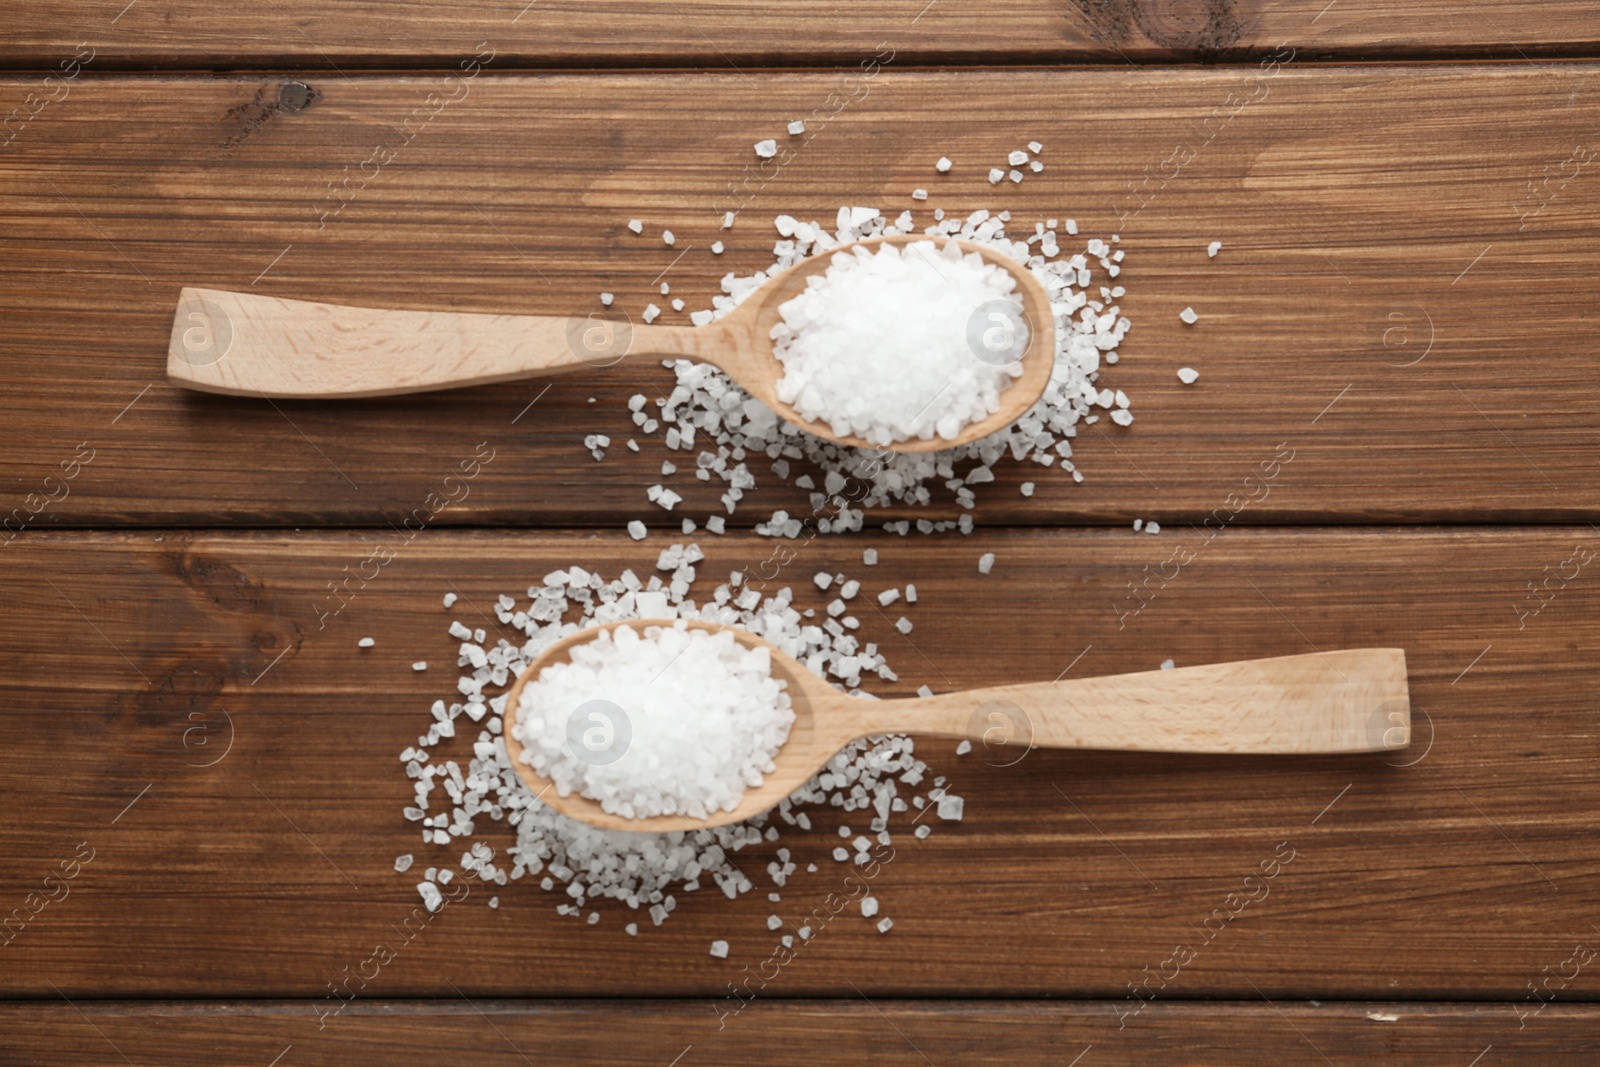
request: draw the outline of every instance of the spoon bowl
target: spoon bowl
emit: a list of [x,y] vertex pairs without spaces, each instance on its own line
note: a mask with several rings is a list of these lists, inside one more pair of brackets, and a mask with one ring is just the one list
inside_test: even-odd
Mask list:
[[[847,446],[914,452],[939,450],[981,439],[1011,424],[1038,401],[1049,382],[1055,359],[1055,322],[1047,292],[1025,265],[986,245],[957,238],[903,235],[872,238],[840,245],[779,271],[736,308],[705,326],[636,325],[602,319],[586,312],[565,317],[370,309],[200,288],[182,289],[169,341],[168,378],[177,385],[218,394],[302,399],[374,397],[495,383],[651,359],[689,359],[713,364],[786,421],[814,435]],[[1020,373],[1001,393],[999,410],[963,427],[955,438],[915,438],[882,447],[856,435],[836,435],[826,423],[807,420],[776,395],[783,368],[773,353],[772,328],[781,320],[781,305],[805,289],[808,278],[826,271],[834,254],[855,248],[951,241],[1012,275],[1028,332]]]
[[[812,778],[839,752],[859,738],[895,733],[967,739],[988,749],[1006,747],[1019,759],[1032,747],[1227,754],[1317,754],[1389,751],[1409,745],[1409,705],[1404,652],[1397,649],[1355,649],[1075,680],[1002,686],[926,697],[878,700],[846,694],[778,648],[746,630],[695,620],[626,620],[581,630],[549,646],[521,673],[509,691],[502,735],[513,767],[534,796],[559,813],[603,829],[658,833],[693,830],[740,822],[770,810]],[[572,649],[620,626],[669,628],[677,625],[712,632],[728,629],[742,646],[770,651],[772,675],[784,683],[796,716],[788,738],[773,759],[775,768],[758,787],[747,788],[736,808],[697,818],[683,814],[632,818],[605,811],[599,802],[573,792],[563,796],[523,758],[524,746],[515,733],[523,688],[548,665],[570,661]]]

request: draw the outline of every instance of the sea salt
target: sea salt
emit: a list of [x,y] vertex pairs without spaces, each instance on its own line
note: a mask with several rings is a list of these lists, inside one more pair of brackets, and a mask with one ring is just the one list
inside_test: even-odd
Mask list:
[[[1056,344],[1052,377],[1039,402],[1013,424],[977,442],[934,452],[885,451],[882,447],[850,449],[813,436],[784,421],[708,364],[677,360],[667,363],[677,380],[648,433],[660,426],[697,435],[697,445],[709,458],[700,465],[701,479],[723,482],[722,511],[729,515],[755,488],[765,460],[786,459],[770,467],[778,479],[798,482],[799,468],[791,468],[788,460],[801,460],[825,474],[809,515],[785,516],[785,522],[757,526],[765,536],[795,537],[862,530],[874,510],[888,506],[929,507],[940,486],[956,493],[964,509],[973,507],[972,491],[966,484],[967,468],[991,468],[1002,459],[1056,469],[1079,484],[1085,479],[1074,463],[1072,447],[1083,426],[1098,420],[1097,409],[1111,406],[1113,393],[1097,387],[1132,324],[1115,302],[1122,287],[1094,296],[1099,259],[1111,250],[1105,241],[1095,240],[1096,252],[1038,248],[1006,235],[1004,214],[981,209],[961,218],[936,210],[924,232],[906,211],[892,220],[870,209],[844,207],[833,225],[813,221],[777,246],[775,262],[766,270],[747,276],[726,275],[710,310],[692,313],[698,326],[726,315],[759,290],[769,276],[804,259],[858,238],[923,233],[938,237],[958,236],[1024,263],[1050,296]],[[1048,219],[1047,228],[1078,234],[1076,220]],[[948,530],[948,521],[916,524],[919,532]],[[957,516],[962,533],[973,532],[972,514]],[[889,529],[909,533],[910,521],[891,523]],[[1131,424],[1131,408],[1112,420]]]
[[[826,854],[806,812],[823,817],[860,798],[893,797],[883,833],[891,829],[893,813],[927,805],[922,789],[936,786],[908,736],[889,735],[853,742],[773,811],[745,822],[687,833],[662,834],[604,831],[559,815],[533,795],[511,768],[501,737],[505,689],[540,651],[590,625],[637,619],[697,618],[754,631],[842,689],[851,677],[895,679],[880,649],[808,622],[792,588],[757,591],[741,571],[704,590],[695,583],[704,555],[695,544],[672,544],[658,552],[657,574],[625,572],[609,580],[576,566],[553,571],[527,589],[527,601],[500,598],[509,635],[471,642],[485,651],[485,666],[471,667],[449,687],[452,706],[438,700],[427,722],[465,722],[456,709],[482,708],[490,713],[477,729],[428,738],[400,753],[416,797],[406,796],[405,818],[435,824],[423,832],[425,844],[441,846],[439,859],[459,859],[461,874],[498,887],[526,878],[553,895],[560,916],[574,919],[602,900],[648,915],[658,927],[677,906],[672,894],[710,888],[730,900],[755,889],[761,865],[738,853],[777,840],[780,831]],[[782,877],[791,857],[768,876]],[[637,937],[639,922],[624,928]]]
[[1185,384],[1192,384],[1199,378],[1199,372],[1192,368],[1188,367],[1182,367],[1177,372],[1177,377]]
[[765,159],[774,157],[777,153],[777,144],[775,139],[767,139],[755,143],[754,150],[758,157]]
[[[744,647],[730,633],[647,626],[641,633],[626,624],[572,648],[570,662],[549,665],[523,689],[512,732],[525,746],[522,757],[564,797],[574,792],[599,802],[605,811],[631,818],[679,813],[702,819],[712,812],[735,810],[747,787],[758,786],[774,768],[773,759],[795,718],[782,683],[772,676],[769,651]],[[632,739],[616,756],[625,729]]]
[[[977,357],[968,336],[969,322],[988,303],[999,301],[1020,310],[1021,300],[1011,274],[950,242],[926,240],[900,248],[888,245],[835,254],[825,273],[811,278],[805,291],[780,306],[782,321],[773,328],[774,352],[785,369],[776,392],[806,419],[826,423],[839,436],[858,436],[881,446],[907,440],[954,439],[965,426],[1000,410],[1002,391],[1023,373],[1020,359],[1000,366]],[[1026,327],[1019,324],[1013,345],[1019,353],[1026,345]]]
[[1186,307],[1179,315],[1180,319],[1187,324],[1192,325],[1197,322],[1199,316],[1192,307]]
[[936,170],[941,173],[946,173],[950,171],[953,165],[951,160],[946,157],[941,157],[935,164]]
[[1207,250],[1208,258],[1214,258],[1220,251],[1222,247],[1222,242],[1218,241],[1212,241],[1208,246]]
[[988,575],[991,572],[995,561],[995,555],[992,553],[983,553],[980,557],[978,563],[978,570],[980,574]]

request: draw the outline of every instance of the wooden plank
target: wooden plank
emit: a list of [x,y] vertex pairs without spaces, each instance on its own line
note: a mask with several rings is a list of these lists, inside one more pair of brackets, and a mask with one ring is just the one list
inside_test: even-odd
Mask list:
[[[778,574],[805,607],[823,604],[810,574],[844,569],[867,579],[867,592],[915,580],[914,633],[897,635],[888,615],[863,612],[862,636],[881,642],[901,678],[883,694],[1128,671],[1348,647],[1401,646],[1408,656],[1418,736],[1404,761],[1375,756],[1262,759],[1037,752],[1007,768],[927,742],[919,750],[966,800],[965,818],[917,841],[901,828],[873,889],[896,926],[885,936],[857,916],[830,923],[768,986],[770,996],[947,996],[1066,996],[1116,1000],[1126,1012],[1184,997],[1524,1000],[1582,944],[1595,945],[1600,856],[1591,821],[1600,793],[1593,711],[1600,632],[1595,531],[1574,529],[1232,531],[1207,544],[1185,532],[991,530],[969,538],[811,540]],[[386,533],[29,533],[6,549],[8,611],[0,625],[0,735],[7,739],[0,905],[37,911],[1,950],[0,993],[13,997],[265,996],[294,998],[308,1015],[338,1006],[328,991],[418,906],[414,875],[393,872],[394,856],[414,852],[420,867],[456,861],[463,847],[422,847],[400,811],[412,794],[396,757],[429,722],[428,703],[454,692],[448,620],[493,627],[486,606],[559,566],[649,570],[662,543],[614,535],[441,531],[399,546]],[[449,905],[362,989],[356,1002],[395,996],[690,996],[706,1021],[777,943],[765,919],[811,911],[845,878],[828,853],[837,814],[817,813],[820,837],[784,837],[799,863],[819,862],[769,903],[761,873],[775,844],[743,853],[758,890],[731,903],[715,893],[686,894],[668,923],[626,936],[627,909],[605,909],[598,927],[557,918],[554,897],[523,881]],[[709,543],[701,580],[766,559],[772,543],[744,534]],[[330,618],[326,586],[387,542],[396,554]],[[26,897],[88,848],[66,897],[38,907]],[[1593,998],[1591,967],[1557,996]],[[1280,857],[1267,890],[1244,881]],[[733,944],[728,961],[707,956],[714,937]],[[980,551],[998,556],[990,578],[975,573]],[[881,550],[877,568],[859,566],[864,546]]]
[[701,1004],[678,1001],[531,1002],[456,998],[438,1002],[374,1001],[320,1031],[299,1002],[169,1003],[88,1001],[0,1005],[0,1047],[39,1067],[112,1061],[118,1051],[131,1062],[203,1067],[219,1063],[330,1065],[440,1059],[516,1067],[531,1063],[604,1064],[610,1067],[763,1063],[781,1067],[850,1062],[923,1067],[928,1064],[1107,1065],[1163,1064],[1262,1067],[1311,1062],[1359,1067],[1379,1061],[1404,1067],[1433,1067],[1441,1063],[1527,1063],[1587,1067],[1600,1049],[1600,1007],[1553,1003],[1524,1027],[1508,1005],[1389,1002],[1294,1003],[1230,1002],[1155,1004],[1137,1022],[1118,1030],[1115,1002],[852,1001],[772,1001],[719,1031]]
[[401,67],[448,67],[488,43],[502,67],[706,66],[725,69],[782,64],[853,64],[883,44],[893,48],[898,63],[933,64],[1158,61],[1254,57],[1286,43],[1315,55],[1359,58],[1494,56],[1506,58],[1594,53],[1595,13],[1579,3],[1458,0],[1397,6],[1370,0],[1203,1],[1199,0],[1077,0],[1058,4],[1029,0],[982,8],[870,0],[843,9],[815,0],[762,9],[712,0],[642,3],[629,0],[545,0],[536,4],[459,0],[443,5],[407,0],[327,6],[304,0],[222,9],[194,0],[79,6],[41,0],[16,0],[0,62],[11,67],[50,67],[87,44],[96,69],[306,69],[322,72]]
[[[666,280],[691,308],[707,304],[725,270],[749,273],[769,262],[773,214],[832,218],[842,200],[903,208],[918,185],[951,212],[1009,205],[1021,229],[1051,217],[1077,217],[1085,238],[1121,228],[1131,335],[1101,384],[1129,392],[1138,422],[1084,428],[1073,456],[1089,481],[1007,461],[979,498],[990,522],[1285,521],[1591,520],[1600,514],[1600,389],[1585,345],[1600,186],[1586,152],[1600,118],[1595,67],[1296,68],[1291,62],[1266,79],[1236,69],[979,73],[881,72],[859,102],[829,119],[767,186],[749,185],[752,142],[827,100],[838,74],[479,77],[340,210],[331,193],[437,85],[437,79],[311,79],[311,106],[284,113],[279,80],[88,80],[23,128],[0,158],[8,233],[0,271],[1,470],[15,524],[388,523],[410,513],[483,441],[497,457],[436,523],[622,524],[638,516],[673,524],[719,511],[717,487],[674,477],[687,500],[670,516],[644,499],[669,454],[653,437],[633,456],[627,396],[664,397],[671,379],[660,367],[622,368],[578,378],[364,402],[276,403],[190,394],[166,385],[163,364],[178,289],[185,283],[360,304],[588,314],[603,288],[635,315]],[[982,173],[1001,153],[1034,137],[1045,142],[1046,171],[997,192]],[[760,464],[736,523],[811,506]],[[30,518],[58,468],[81,443],[95,455],[62,499]],[[1251,481],[1282,444],[1296,457],[1264,491]],[[581,443],[592,432],[615,440],[606,462],[594,463]],[[941,151],[960,162],[948,180],[931,169]],[[719,220],[743,200],[746,209],[731,232]],[[1193,388],[1174,376],[1186,364],[1203,373]],[[1172,174],[1174,143],[1195,153]],[[1176,316],[1188,304],[1202,315],[1192,328]],[[954,516],[949,500],[916,514]]]

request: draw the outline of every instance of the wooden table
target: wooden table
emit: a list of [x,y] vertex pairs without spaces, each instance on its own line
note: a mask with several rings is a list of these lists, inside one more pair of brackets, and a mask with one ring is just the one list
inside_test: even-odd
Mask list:
[[[388,0],[382,3],[10,0],[0,75],[0,467],[5,492],[0,920],[0,1063],[315,1064],[400,1062],[667,1064],[1593,1064],[1600,1055],[1600,727],[1600,380],[1594,360],[1596,211],[1600,206],[1600,12],[1593,4],[1478,0],[1393,5],[1367,0],[950,3],[800,0],[756,9],[701,0]],[[776,213],[830,219],[841,203],[1075,217],[1085,235],[1121,234],[1131,334],[1102,382],[1128,391],[1138,421],[1084,429],[1073,456],[1087,481],[1005,463],[981,490],[974,535],[896,537],[881,520],[957,515],[953,500],[875,515],[868,534],[808,541],[787,576],[804,600],[814,570],[855,568],[869,545],[883,558],[874,577],[919,585],[913,636],[866,617],[902,676],[885,694],[1373,645],[1407,650],[1418,736],[1403,758],[1226,759],[1039,752],[1000,768],[926,742],[919,751],[967,797],[965,820],[905,846],[877,888],[895,928],[832,927],[736,1018],[720,1020],[729,981],[768,939],[764,890],[732,902],[699,893],[644,939],[556,918],[553,898],[525,881],[444,911],[335,1018],[320,1018],[330,988],[419,903],[395,855],[446,863],[451,849],[418,849],[399,762],[453,676],[442,593],[458,592],[465,619],[558,566],[649,569],[679,520],[645,501],[666,454],[657,436],[593,462],[584,435],[629,436],[627,396],[667,388],[658,367],[357,404],[273,402],[192,395],[166,385],[163,360],[178,288],[199,285],[359,304],[568,314],[607,290],[637,313],[665,275],[691,308],[705,305],[723,274],[767,265]],[[335,616],[320,599],[484,442],[495,458]],[[750,525],[807,497],[758,467],[762,482],[721,536],[697,535],[717,576],[771,550]],[[803,146],[776,175],[754,179],[752,143],[807,117]],[[984,173],[1007,150],[1038,139],[1047,170],[997,192]],[[1195,557],[1129,616],[1127,589],[1187,547]],[[1292,857],[1247,909],[1224,904],[1272,856]],[[1281,447],[1294,458],[1240,509],[1247,478]],[[682,512],[712,514],[717,491],[690,480]],[[827,893],[828,866],[788,897]]]

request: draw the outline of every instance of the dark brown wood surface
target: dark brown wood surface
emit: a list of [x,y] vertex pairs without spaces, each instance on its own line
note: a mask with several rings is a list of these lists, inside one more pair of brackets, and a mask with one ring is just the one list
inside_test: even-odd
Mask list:
[[[1122,0],[745,5],[562,0],[362,3],[12,0],[0,17],[0,804],[0,1064],[366,1064],[421,1058],[491,1064],[855,1063],[1588,1065],[1600,1058],[1600,731],[1600,396],[1592,336],[1600,178],[1600,16],[1590,3]],[[723,274],[767,266],[778,212],[830,220],[840,205],[1013,211],[1013,233],[1047,218],[1076,218],[1084,238],[1120,234],[1131,333],[1101,382],[1133,397],[1134,425],[1085,427],[1073,449],[1086,483],[1004,462],[979,494],[974,536],[892,537],[879,519],[957,515],[953,502],[874,515],[865,535],[781,545],[747,530],[775,510],[811,506],[762,466],[725,538],[703,533],[700,595],[727,572],[794,550],[778,577],[810,603],[817,569],[920,588],[910,636],[873,612],[862,623],[901,676],[882,695],[1382,644],[1408,653],[1416,734],[1406,755],[1264,760],[1035,751],[1007,768],[924,741],[918,751],[966,800],[965,818],[920,841],[901,831],[874,887],[892,932],[852,915],[831,924],[737,1016],[727,986],[774,947],[765,917],[808,911],[845,877],[824,835],[786,835],[804,869],[773,904],[760,873],[775,845],[748,850],[755,894],[684,893],[670,921],[630,939],[615,908],[594,928],[555,915],[556,898],[529,879],[452,904],[334,1016],[328,991],[419,907],[416,871],[457,860],[463,846],[418,846],[400,754],[455,685],[450,618],[492,628],[490,603],[562,565],[647,571],[681,519],[720,510],[698,482],[671,515],[644,498],[669,453],[656,437],[629,454],[626,398],[671,387],[659,367],[367,403],[271,403],[187,394],[164,383],[165,352],[178,288],[199,285],[381,306],[587,315],[605,289],[635,318],[664,277],[692,309],[706,305]],[[403,545],[392,527],[481,446],[494,452],[461,499]],[[1284,448],[1294,460],[1214,537],[1202,523]],[[385,543],[397,554],[336,613],[327,587]],[[986,170],[1037,138],[1047,170],[994,188]],[[1286,857],[1267,892],[1207,934],[1264,860]],[[763,176],[750,146],[768,136],[795,155]],[[581,444],[593,432],[617,441],[601,464]],[[58,899],[45,877],[86,856]],[[634,517],[653,523],[642,544],[621,531]]]
[[[864,989],[847,1002],[774,1000],[718,1031],[703,1001],[521,1002],[458,996],[436,1002],[377,1001],[357,1005],[323,1030],[302,1002],[85,1002],[0,1005],[0,1051],[37,1067],[72,1067],[97,1062],[203,1067],[226,1063],[344,1067],[352,1062],[448,1061],[510,1067],[549,1063],[603,1062],[610,1067],[700,1067],[711,1064],[811,1067],[820,1062],[867,1063],[899,1067],[955,1064],[1036,1067],[1166,1064],[1182,1067],[1280,1067],[1285,1064],[1436,1066],[1475,1061],[1474,1067],[1529,1063],[1562,1067],[1589,1067],[1600,1013],[1593,1005],[1551,1004],[1520,1029],[1511,1005],[1392,1002],[1230,1002],[1151,1004],[1140,1018],[1119,1029],[1116,1005],[1100,1002],[892,1001]],[[604,1061],[595,1059],[596,1034],[606,1034]]]
[[0,62],[12,67],[49,68],[85,45],[94,48],[94,66],[106,69],[172,69],[299,68],[332,73],[378,67],[449,67],[488,43],[505,66],[708,66],[726,70],[799,63],[853,65],[884,43],[896,50],[899,62],[926,64],[1161,61],[1252,57],[1287,43],[1320,56],[1390,59],[1417,56],[1533,56],[1591,54],[1600,32],[1600,19],[1591,3],[1550,0],[1454,0],[1396,5],[1376,0],[1016,0],[1001,4],[967,5],[937,0],[865,0],[845,6],[810,0],[763,6],[694,0],[457,0],[445,6],[414,0],[329,4],[305,0],[271,0],[263,5],[218,5],[199,0],[137,0],[65,7],[45,0],[11,0]]
[[[644,498],[668,454],[657,436],[629,454],[628,395],[664,396],[672,379],[655,366],[560,380],[530,408],[545,382],[358,403],[275,403],[192,394],[166,385],[163,364],[178,288],[190,284],[361,304],[569,314],[595,308],[602,289],[637,316],[663,275],[691,308],[706,305],[724,271],[751,272],[769,263],[775,213],[831,219],[841,203],[872,203],[896,214],[920,185],[949,211],[1010,207],[1020,230],[1049,217],[1077,217],[1085,237],[1121,230],[1131,334],[1101,383],[1128,391],[1137,422],[1083,428],[1074,454],[1088,481],[1007,463],[980,494],[980,522],[1197,521],[1220,506],[1281,442],[1298,450],[1292,468],[1236,522],[1592,520],[1600,515],[1600,385],[1589,350],[1599,183],[1594,164],[1600,70],[1581,65],[1316,67],[1287,63],[1268,79],[1256,68],[877,73],[861,100],[827,121],[770,184],[745,186],[753,142],[824,103],[840,73],[480,76],[336,215],[330,193],[440,80],[312,77],[310,106],[283,112],[284,78],[86,80],[31,121],[0,154],[0,199],[8,218],[0,286],[7,358],[0,365],[0,474],[15,506],[82,441],[98,451],[71,491],[33,525],[396,522],[482,440],[498,457],[437,523],[596,524],[705,518],[721,490],[693,483],[670,517]],[[982,174],[1006,149],[1040,139],[1048,169],[997,192]],[[758,464],[759,485],[732,520],[744,525],[806,501]],[[603,464],[581,442],[595,432],[617,441]],[[734,230],[720,231],[721,211],[748,201]],[[1168,181],[1177,144],[1196,154]],[[932,171],[941,152],[959,164],[949,177]],[[1185,364],[1203,375],[1192,388],[1175,378]],[[1190,304],[1202,315],[1192,328],[1177,317]],[[624,229],[635,216],[649,223],[643,238]]]
[[[874,590],[914,579],[920,593],[908,638],[874,612],[862,624],[902,677],[885,694],[1126,671],[1359,646],[1399,646],[1407,651],[1418,737],[1406,756],[1258,759],[1038,751],[1005,768],[928,741],[919,750],[966,800],[965,818],[917,841],[903,830],[873,889],[896,926],[884,936],[863,919],[831,925],[775,982],[775,996],[842,996],[850,983],[881,996],[1056,996],[1116,999],[1188,941],[1264,859],[1290,854],[1269,890],[1180,968],[1167,997],[1519,1000],[1579,942],[1597,943],[1600,870],[1592,823],[1600,792],[1594,723],[1600,598],[1594,529],[1232,531],[1205,545],[1191,531],[1026,531],[908,540],[882,535],[810,541],[780,575],[806,607],[825,602],[808,578],[818,569],[861,573]],[[458,531],[416,539],[319,630],[317,605],[327,579],[373,551],[373,533],[74,533],[25,535],[5,550],[10,606],[0,731],[9,741],[0,798],[12,812],[0,898],[10,909],[84,841],[95,853],[64,900],[50,905],[3,949],[0,990],[12,997],[180,996],[317,998],[417,904],[416,874],[396,875],[392,858],[413,852],[418,868],[458,859],[463,847],[423,847],[401,813],[412,792],[396,756],[426,728],[431,701],[455,692],[450,618],[497,628],[480,614],[558,565],[650,569],[662,543],[609,535]],[[825,834],[781,841],[820,872],[797,877],[773,906],[760,874],[776,845],[748,852],[758,891],[731,903],[715,893],[687,894],[668,923],[628,938],[622,909],[606,909],[597,928],[555,916],[556,898],[525,882],[453,903],[372,986],[369,996],[556,995],[722,997],[728,981],[774,947],[766,916],[803,912],[844,877]],[[1187,544],[1196,557],[1130,617],[1125,585]],[[709,545],[702,581],[766,556],[772,543],[746,534]],[[1577,568],[1572,581],[1551,580],[1541,612],[1522,619],[1529,581]],[[734,946],[728,961],[707,956],[716,937]],[[877,568],[859,567],[864,545],[880,548]],[[981,551],[998,557],[988,578],[975,569]]]

